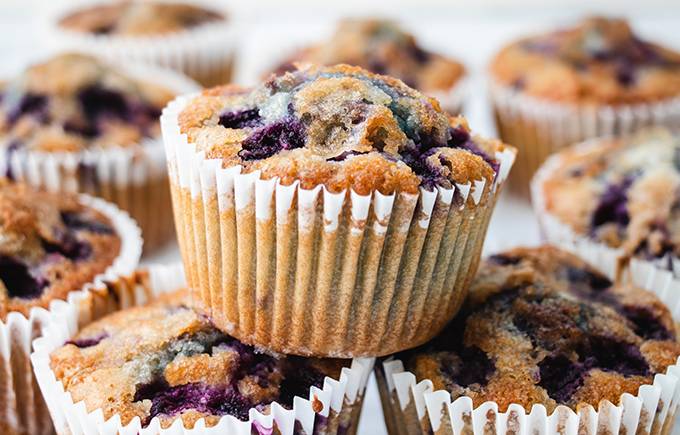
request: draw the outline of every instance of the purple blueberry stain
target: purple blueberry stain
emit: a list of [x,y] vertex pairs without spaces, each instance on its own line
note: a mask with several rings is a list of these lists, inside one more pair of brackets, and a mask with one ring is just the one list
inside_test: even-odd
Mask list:
[[238,111],[231,111],[221,114],[219,120],[219,125],[220,125],[226,128],[235,129],[252,128],[262,126],[262,120],[259,114],[259,110],[255,108],[253,109],[249,109]]
[[493,264],[501,266],[511,266],[519,264],[522,260],[521,257],[504,254],[496,254],[488,257],[488,261]]
[[48,109],[48,96],[37,94],[28,93],[23,95],[15,107],[9,110],[7,118],[9,124],[12,125],[18,121],[21,117],[30,115],[36,118],[41,123],[45,123],[49,120]]
[[589,369],[579,362],[574,362],[564,355],[558,354],[545,357],[538,365],[541,380],[537,383],[548,392],[549,396],[559,403],[566,403],[583,384],[584,379]]
[[79,348],[87,348],[95,346],[105,339],[109,337],[109,335],[106,331],[92,337],[85,338],[81,338],[67,341],[65,344],[70,344],[74,345]]
[[89,220],[85,218],[80,214],[75,212],[63,211],[61,214],[61,218],[65,226],[71,230],[76,231],[86,231],[102,235],[110,235],[114,234],[114,229],[109,225],[105,223],[93,220]]
[[455,383],[465,388],[474,384],[485,386],[488,382],[491,376],[495,371],[495,364],[487,355],[487,354],[477,347],[463,347],[459,350],[456,353],[462,362],[457,364],[453,361],[445,362],[440,367],[440,371]]
[[591,227],[594,230],[603,225],[609,223],[614,223],[620,226],[626,226],[629,222],[630,218],[628,213],[627,204],[627,193],[634,181],[634,177],[628,176],[618,183],[608,185],[604,192],[601,196],[598,204],[592,216],[591,223]]
[[33,299],[39,297],[43,291],[49,284],[46,278],[38,276],[24,263],[12,257],[4,255],[0,255],[0,278],[8,292],[8,296],[23,299]]
[[239,151],[239,156],[244,160],[248,161],[264,159],[270,157],[283,150],[289,150],[304,147],[306,136],[305,126],[298,120],[292,117],[287,117],[283,119],[257,129],[243,142],[241,151]]
[[83,89],[78,93],[77,97],[81,105],[82,109],[89,121],[93,122],[102,117],[107,116],[122,119],[130,119],[130,113],[128,103],[123,94],[117,91],[104,88],[98,85],[92,85]]
[[622,307],[620,311],[634,326],[633,330],[637,335],[646,340],[674,340],[675,336],[674,332],[670,331],[652,311],[648,307],[628,305]]

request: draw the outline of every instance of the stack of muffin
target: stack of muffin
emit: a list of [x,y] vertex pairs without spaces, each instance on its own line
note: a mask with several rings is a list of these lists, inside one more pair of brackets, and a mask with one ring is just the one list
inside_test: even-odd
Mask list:
[[[1,88],[0,121],[4,151],[0,167],[7,179],[0,182],[0,333],[5,337],[0,368],[0,429],[5,433],[51,433],[50,416],[58,433],[355,434],[367,380],[374,366],[388,429],[393,434],[579,433],[672,433],[680,398],[680,343],[676,337],[679,237],[680,142],[664,129],[630,138],[596,140],[551,156],[532,183],[536,210],[549,239],[577,255],[552,247],[512,249],[479,263],[488,223],[517,151],[511,146],[473,134],[464,117],[449,115],[461,110],[465,70],[459,63],[427,51],[392,22],[344,21],[330,42],[300,50],[253,90],[226,84],[199,92],[187,77],[146,67],[118,69],[111,62],[80,54],[61,55],[30,68]],[[522,177],[512,181],[526,191],[528,178],[550,151],[596,134],[627,132],[648,123],[672,123],[678,113],[680,56],[635,37],[624,22],[591,18],[576,28],[518,42],[503,50],[493,62],[493,98],[502,137],[524,151]],[[74,50],[168,66],[209,84],[224,81],[232,62],[226,13],[186,4],[128,2],[72,10],[54,19],[53,37]],[[169,237],[173,213],[183,266],[136,268],[141,254],[141,232],[125,213],[98,199],[65,192],[84,192],[110,199],[138,219],[146,243],[156,247]],[[419,91],[444,97],[444,106]]]

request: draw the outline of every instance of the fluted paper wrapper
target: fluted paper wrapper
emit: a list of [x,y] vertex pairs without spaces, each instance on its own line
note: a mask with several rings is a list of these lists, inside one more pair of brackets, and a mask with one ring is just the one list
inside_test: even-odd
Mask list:
[[177,116],[192,96],[179,97],[165,109],[161,121],[168,162],[180,248],[190,284],[205,314],[219,327],[243,341],[284,353],[332,357],[379,356],[417,345],[432,337],[458,310],[478,265],[484,237],[500,184],[505,179],[515,156],[511,150],[496,154],[502,165],[493,187],[479,181],[450,189],[422,190],[417,194],[384,195],[377,191],[365,196],[350,192],[333,193],[320,186],[307,191],[296,184],[284,185],[273,179],[261,179],[259,172],[241,173],[241,166],[222,168],[220,160],[206,159],[179,131]]
[[653,125],[661,125],[676,129],[680,122],[680,97],[655,102],[626,105],[589,105],[567,104],[543,100],[528,96],[513,88],[492,82],[490,91],[499,135],[503,141],[518,148],[518,159],[509,182],[509,190],[528,197],[530,181],[533,175],[546,158],[563,147],[585,140],[600,136],[629,134],[643,127]]
[[229,83],[232,77],[237,31],[236,21],[230,13],[219,6],[218,2],[194,0],[159,0],[168,3],[176,3],[191,4],[219,12],[226,16],[226,20],[204,24],[177,32],[158,35],[140,36],[92,34],[67,29],[59,26],[59,20],[71,13],[95,5],[102,4],[101,0],[84,0],[65,8],[59,8],[47,17],[47,41],[55,50],[69,50],[86,53],[118,63],[132,62],[153,65],[181,72],[207,87]]
[[[145,253],[151,252],[173,238],[174,234],[173,219],[169,211],[171,206],[164,149],[160,138],[144,139],[141,144],[127,147],[111,147],[85,150],[81,152],[47,152],[22,149],[9,153],[0,153],[0,173],[39,188],[54,192],[86,193],[114,203],[127,212],[137,221],[143,232]],[[141,65],[128,65],[122,71],[131,77],[163,85],[177,94],[194,91],[199,88],[192,80],[174,72]],[[5,141],[0,135],[0,141]]]
[[343,369],[339,379],[325,378],[323,388],[311,387],[308,397],[294,397],[292,410],[286,409],[276,403],[272,404],[270,413],[264,414],[254,408],[250,410],[248,421],[242,421],[232,416],[223,416],[217,425],[208,428],[202,418],[191,428],[184,427],[182,420],[178,418],[169,428],[162,428],[157,418],[153,419],[148,426],[143,428],[138,417],[124,426],[119,415],[115,415],[105,420],[101,409],[87,409],[83,402],[74,403],[72,398],[50,368],[50,353],[74,336],[80,328],[114,311],[143,304],[162,293],[178,290],[186,286],[182,265],[168,266],[151,266],[128,276],[109,281],[100,287],[81,295],[77,305],[61,304],[46,324],[44,336],[34,342],[34,351],[31,357],[36,376],[58,434],[123,434],[138,435],[165,434],[169,435],[192,434],[220,434],[249,435],[253,433],[291,435],[295,433],[327,435],[352,434],[356,431],[366,384],[374,363],[373,359],[354,359],[350,366]]
[[433,97],[438,100],[442,109],[452,115],[458,115],[463,112],[464,104],[467,97],[470,85],[469,84],[469,77],[461,77],[450,89],[443,91],[433,91],[428,93]]
[[[375,371],[386,421],[389,433],[414,435],[423,434],[449,435],[458,434],[478,435],[497,434],[582,435],[617,434],[637,434],[668,435],[673,433],[680,399],[680,358],[662,374],[656,374],[652,385],[642,385],[636,395],[624,393],[616,405],[608,401],[601,401],[597,409],[589,405],[580,406],[576,412],[565,406],[559,406],[549,415],[544,405],[534,405],[529,413],[520,404],[511,404],[505,412],[501,412],[496,402],[486,402],[475,408],[470,397],[460,397],[454,400],[448,391],[434,390],[432,381],[428,379],[418,381],[414,374],[405,370],[402,361],[391,358],[379,364]],[[680,290],[672,282],[658,282],[653,286],[646,286],[667,305],[676,322],[680,321]],[[601,257],[599,251],[580,246],[574,248],[573,252],[600,269],[608,260]],[[632,278],[634,282],[654,282],[654,273],[635,270]]]
[[[568,250],[584,249],[590,252],[597,252],[598,266],[612,278],[620,278],[626,280],[635,278],[635,284],[646,289],[653,291],[655,286],[669,282],[673,285],[680,296],[680,259],[671,254],[652,260],[636,257],[628,258],[621,248],[613,248],[605,244],[576,233],[572,228],[547,210],[543,187],[546,181],[562,163],[562,158],[560,154],[553,155],[540,167],[531,183],[531,192],[532,204],[539,223],[542,235],[547,241]],[[575,145],[575,150],[581,150],[585,152],[590,148],[598,146],[601,139],[594,139]]]
[[41,328],[48,323],[53,311],[65,307],[71,307],[86,289],[106,279],[111,279],[121,274],[129,274],[136,268],[141,254],[142,242],[139,228],[126,214],[112,205],[101,200],[81,195],[81,202],[105,214],[111,221],[122,242],[120,253],[110,267],[82,289],[75,289],[68,296],[66,301],[56,300],[51,302],[49,309],[37,308],[30,310],[28,317],[16,312],[9,313],[5,321],[0,321],[0,433],[5,434],[50,434],[54,431],[43,399],[33,374],[30,361],[31,345],[33,339],[40,336]]

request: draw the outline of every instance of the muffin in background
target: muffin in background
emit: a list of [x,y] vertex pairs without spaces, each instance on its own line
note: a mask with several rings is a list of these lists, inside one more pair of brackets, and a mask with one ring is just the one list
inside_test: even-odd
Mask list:
[[420,344],[436,333],[458,310],[477,266],[486,229],[501,186],[513,162],[515,150],[496,140],[474,136],[463,118],[449,117],[436,101],[387,76],[376,75],[357,67],[341,65],[333,67],[311,67],[274,77],[252,90],[224,87],[205,90],[201,96],[179,97],[165,109],[161,122],[167,152],[180,249],[199,306],[219,327],[245,342],[284,353],[335,357],[380,356]]
[[159,118],[162,109],[175,95],[197,88],[193,82],[172,72],[133,66],[121,69],[87,55],[69,53],[58,55],[43,62],[30,66],[19,75],[0,85],[0,170],[3,176],[51,191],[84,192],[113,202],[130,213],[143,229],[146,253],[150,252],[172,239],[174,233],[163,147],[159,140],[160,133]]
[[464,83],[465,69],[462,64],[454,60],[426,50],[420,46],[413,35],[405,31],[395,22],[382,19],[355,19],[343,19],[338,25],[333,35],[325,42],[304,48],[295,53],[276,69],[276,73],[296,70],[295,63],[308,63],[323,65],[347,64],[361,67],[374,73],[391,76],[402,80],[409,86],[437,99],[444,110],[454,115],[461,113],[465,95]]
[[[460,315],[433,340],[420,348],[398,354],[383,363],[377,375],[389,426],[396,434],[461,433],[482,434],[489,427],[521,433],[569,434],[624,433],[671,433],[678,404],[672,399],[677,393],[678,358],[680,354],[673,317],[664,302],[654,294],[628,284],[616,284],[574,255],[550,246],[536,248],[518,248],[492,256],[484,261],[470,291],[470,296]],[[661,394],[648,396],[652,384]],[[619,404],[624,410],[614,411]]]
[[[113,433],[224,433],[246,435],[253,433],[278,433],[284,435],[315,433],[330,435],[356,433],[365,388],[373,363],[373,359],[351,360],[305,358],[273,354],[244,344],[214,328],[208,319],[192,310],[192,299],[183,281],[181,265],[154,266],[106,283],[106,291],[88,294],[77,311],[67,312],[60,318],[54,317],[47,334],[36,342],[32,359],[37,377],[59,433],[94,433],[104,424]],[[73,329],[64,326],[80,316],[78,312],[86,314],[86,320]],[[90,413],[80,417],[82,404]]]
[[649,264],[653,268],[680,276],[680,199],[680,170],[677,165],[680,154],[680,137],[663,128],[651,128],[627,137],[596,139],[568,148],[549,158],[536,175],[532,185],[532,199],[542,230],[549,241],[568,244],[583,241],[594,244],[610,264],[626,267],[630,261]]
[[130,61],[155,65],[183,73],[205,86],[213,86],[231,81],[233,67],[235,27],[229,14],[213,2],[198,2],[190,0],[130,0],[122,1],[96,0],[61,9],[51,18],[49,25],[48,42],[58,49],[80,51],[104,58],[115,63]]
[[491,95],[500,135],[503,140],[518,147],[520,156],[510,184],[513,190],[527,195],[531,177],[548,155],[567,145],[597,136],[626,134],[648,125],[655,124],[673,127],[680,121],[680,54],[662,46],[641,39],[624,20],[599,17],[585,19],[573,27],[522,39],[507,46],[498,53],[491,64]]
[[90,197],[41,192],[22,184],[9,183],[0,178],[0,335],[5,343],[0,350],[0,401],[0,431],[4,434],[32,434],[53,433],[47,410],[34,378],[29,359],[32,340],[39,336],[51,313],[47,311],[73,303],[80,291],[93,285],[103,278],[131,272],[138,264],[142,243],[138,228],[130,218],[112,205]]

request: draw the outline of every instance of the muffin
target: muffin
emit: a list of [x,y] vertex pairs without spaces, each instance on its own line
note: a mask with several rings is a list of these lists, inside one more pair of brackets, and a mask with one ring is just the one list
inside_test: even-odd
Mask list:
[[522,39],[507,46],[496,56],[491,65],[492,95],[498,128],[502,139],[520,148],[520,156],[512,184],[518,192],[527,193],[531,176],[549,154],[567,145],[597,136],[626,134],[646,125],[657,124],[673,127],[680,119],[680,54],[638,37],[624,20],[596,17],[586,19],[571,28]]
[[[207,318],[193,311],[191,297],[187,289],[180,289],[181,267],[152,269],[108,284],[110,300],[121,300],[135,294],[146,294],[153,301],[146,304],[132,296],[132,306],[124,309],[111,307],[110,313],[82,326],[75,334],[59,337],[58,331],[36,343],[36,351],[32,358],[57,429],[73,433],[96,434],[97,421],[107,421],[111,432],[157,433],[171,427],[177,433],[212,431],[216,433],[309,433],[328,434],[355,433],[365,385],[373,361],[307,358],[276,354],[244,344],[216,329]],[[82,419],[75,418],[79,402],[89,414]],[[88,307],[103,304],[92,302],[106,293],[102,292],[83,302]]]
[[447,116],[435,101],[406,86],[401,81],[345,65],[332,67],[311,67],[274,77],[253,90],[224,87],[207,90],[198,96],[178,98],[166,108],[161,120],[166,147],[180,248],[191,286],[202,312],[219,328],[247,343],[290,354],[338,357],[385,355],[429,340],[458,309],[477,266],[486,229],[499,189],[514,159],[514,150],[498,141],[472,135],[464,119]]
[[662,271],[669,271],[679,277],[678,257],[680,253],[680,201],[676,198],[680,189],[680,171],[676,165],[680,150],[680,138],[662,127],[642,131],[632,136],[593,140],[564,150],[548,160],[537,174],[532,185],[535,210],[547,238],[556,243],[570,243],[584,240],[597,245],[612,264],[616,263],[622,268],[628,266],[631,259]]
[[77,54],[62,54],[26,69],[22,74],[0,86],[0,170],[7,178],[28,183],[52,191],[84,192],[113,202],[129,212],[143,228],[147,253],[172,238],[174,233],[171,214],[159,214],[158,210],[171,209],[163,148],[158,139],[160,135],[159,116],[163,106],[179,92],[196,89],[187,79],[171,74],[167,76],[148,70],[145,79],[137,78],[134,68],[124,72],[91,57]]
[[452,114],[457,114],[461,112],[464,98],[463,79],[465,75],[465,67],[457,61],[423,49],[417,42],[414,36],[401,28],[397,23],[388,20],[370,19],[345,19],[340,22],[331,38],[327,41],[299,50],[276,69],[277,73],[296,70],[295,64],[300,62],[321,65],[349,64],[365,68],[376,74],[388,75],[402,80],[409,86],[438,99],[445,110]]
[[[652,293],[628,284],[616,284],[575,256],[545,245],[538,248],[519,248],[490,257],[480,269],[463,312],[432,341],[417,349],[398,354],[399,361],[384,362],[380,383],[391,426],[405,421],[406,427],[394,433],[486,433],[481,429],[490,426],[518,433],[671,433],[677,404],[672,400],[677,391],[677,366],[680,344],[677,340],[674,321],[667,306]],[[412,373],[414,384],[426,381],[425,388],[414,388],[411,396],[403,370]],[[542,431],[553,413],[562,422],[561,429]],[[652,403],[644,392],[653,384],[661,390]],[[415,394],[420,394],[415,403],[427,403],[427,410],[414,404]],[[623,411],[613,412],[620,403]]]
[[49,21],[49,42],[60,49],[76,50],[102,57],[113,62],[141,62],[179,71],[206,86],[228,83],[231,79],[235,46],[234,39],[234,26],[227,13],[213,2],[150,0],[129,0],[121,1],[101,0],[88,2],[60,10]]
[[53,303],[58,300],[71,300],[73,294],[104,277],[133,270],[139,259],[142,244],[138,228],[128,217],[113,206],[92,198],[42,192],[20,184],[13,184],[0,180],[0,330],[5,344],[0,351],[0,401],[3,405],[0,415],[0,431],[4,434],[35,434],[52,432],[46,408],[33,378],[29,358],[32,340],[38,336]]

